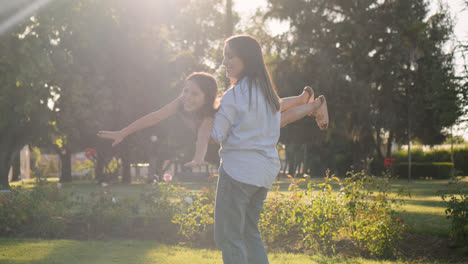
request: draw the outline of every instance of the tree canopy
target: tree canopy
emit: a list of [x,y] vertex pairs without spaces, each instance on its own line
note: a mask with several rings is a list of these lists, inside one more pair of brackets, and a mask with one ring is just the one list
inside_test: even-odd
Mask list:
[[[98,149],[97,177],[101,178],[106,163],[115,155],[123,159],[124,181],[129,181],[128,163],[147,160],[153,146],[149,144],[151,135],[157,135],[168,149],[177,149],[169,129],[180,131],[167,122],[156,128],[136,133],[115,149],[95,136],[97,131],[119,129],[139,117],[164,105],[179,94],[185,76],[194,71],[213,71],[220,79],[220,89],[224,88],[222,74],[218,69],[221,62],[223,39],[239,29],[235,26],[240,17],[232,10],[232,1],[199,0],[153,1],[149,0],[127,1],[64,0],[54,1],[0,36],[0,186],[8,187],[8,171],[17,152],[26,144],[46,146],[56,150],[62,161],[62,181],[71,181],[70,154],[91,147]],[[457,76],[454,70],[454,52],[444,50],[444,45],[452,36],[452,21],[444,8],[429,17],[427,2],[422,0],[395,1],[349,0],[269,0],[267,10],[257,12],[245,30],[258,38],[262,43],[266,60],[282,97],[299,94],[305,85],[313,86],[317,94],[324,94],[328,100],[331,122],[326,132],[319,131],[312,118],[306,118],[281,130],[281,142],[285,144],[288,156],[303,161],[317,175],[327,168],[342,174],[352,165],[358,167],[367,166],[370,159],[380,160],[389,155],[393,143],[403,143],[409,138],[429,145],[444,142],[445,130],[467,113],[466,105],[468,100],[466,66],[464,76]],[[265,31],[264,22],[269,19],[278,19],[289,23],[290,30],[279,36],[272,36]]]

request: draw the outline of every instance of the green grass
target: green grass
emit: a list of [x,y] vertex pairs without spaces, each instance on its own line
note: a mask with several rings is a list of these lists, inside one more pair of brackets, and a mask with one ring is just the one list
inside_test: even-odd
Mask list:
[[[151,241],[122,240],[116,241],[88,241],[54,240],[14,239],[0,239],[0,264],[73,264],[77,263],[96,264],[126,264],[130,263],[135,264],[181,264],[185,263],[196,264],[222,264],[221,252],[217,250],[201,249],[196,249],[185,247],[164,245]],[[310,256],[303,254],[273,253],[269,252],[269,257],[270,263],[276,264],[341,263],[405,263],[397,261],[382,261],[368,260],[360,258],[353,258],[349,259],[337,257],[330,257],[319,255]]]

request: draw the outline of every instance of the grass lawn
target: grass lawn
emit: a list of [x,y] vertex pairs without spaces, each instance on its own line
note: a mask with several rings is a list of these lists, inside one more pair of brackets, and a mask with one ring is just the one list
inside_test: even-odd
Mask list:
[[[196,249],[185,247],[164,245],[156,242],[150,241],[120,240],[116,241],[90,241],[54,240],[11,239],[0,239],[0,264],[76,264],[80,263],[93,264],[126,264],[130,263],[135,264],[181,264],[185,263],[189,264],[222,264],[221,252],[217,250],[201,249]],[[273,253],[269,253],[269,259],[272,264],[342,263],[407,263],[398,261],[379,261],[356,258],[349,259],[337,257],[329,257],[317,255],[311,256],[303,254]]]

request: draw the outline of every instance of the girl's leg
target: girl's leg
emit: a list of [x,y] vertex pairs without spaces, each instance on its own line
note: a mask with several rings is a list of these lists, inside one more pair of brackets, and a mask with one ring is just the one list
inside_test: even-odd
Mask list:
[[306,86],[303,91],[303,93],[297,96],[296,96],[281,98],[280,103],[280,111],[282,112],[292,107],[308,103],[314,100],[314,92],[312,88],[308,86]]
[[296,106],[289,109],[287,111],[281,112],[281,128],[304,117],[304,116],[308,115],[317,111],[321,105],[324,98],[325,97],[321,96],[317,98],[319,99],[306,104]]
[[328,127],[329,120],[327,103],[325,97],[322,96],[322,103],[319,108],[314,114],[316,118],[316,121],[320,129],[323,130],[327,129]]

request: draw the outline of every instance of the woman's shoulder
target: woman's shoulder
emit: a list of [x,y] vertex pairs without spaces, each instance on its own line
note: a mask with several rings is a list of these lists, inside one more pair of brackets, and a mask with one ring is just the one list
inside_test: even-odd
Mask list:
[[248,93],[250,85],[255,85],[256,82],[247,77],[244,77],[240,80],[239,80],[233,88],[237,91],[244,93]]

